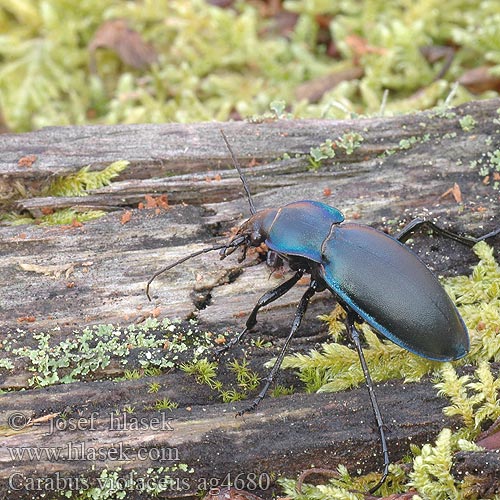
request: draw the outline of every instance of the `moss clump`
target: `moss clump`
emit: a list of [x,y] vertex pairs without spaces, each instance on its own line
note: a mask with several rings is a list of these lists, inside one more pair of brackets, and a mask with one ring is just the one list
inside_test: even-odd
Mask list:
[[[113,179],[129,166],[129,161],[120,160],[113,163],[101,170],[90,171],[90,166],[84,167],[74,174],[59,177],[52,181],[49,186],[41,189],[39,194],[42,196],[65,196],[69,197],[74,196],[84,196],[88,195],[90,191],[109,185]],[[64,208],[43,215],[37,219],[27,216],[22,216],[14,213],[8,214],[0,214],[0,220],[12,225],[17,225],[28,224],[36,222],[41,225],[56,225],[71,224],[76,222],[83,223],[104,216],[107,212],[100,210],[88,210],[80,212],[70,208]]]
[[[371,114],[380,110],[385,90],[390,91],[384,111],[398,113],[431,107],[444,101],[452,83],[472,67],[488,66],[493,74],[500,73],[500,39],[497,28],[500,15],[495,1],[482,1],[480,10],[472,0],[410,2],[398,0],[392,2],[370,1],[286,0],[281,9],[298,14],[297,22],[284,34],[280,29],[278,21],[251,2],[236,2],[229,8],[219,8],[201,0],[146,0],[124,3],[119,0],[87,0],[76,8],[72,2],[25,0],[21,2],[3,2],[0,6],[0,87],[2,110],[8,125],[18,132],[45,126],[93,123],[108,124],[150,122],[225,120],[236,113],[244,117],[265,113],[272,102],[292,102],[291,111],[295,116],[343,118],[354,113]],[[146,42],[153,44],[158,55],[155,63],[137,69],[125,64],[113,50],[100,49],[96,55],[96,73],[89,69],[89,44],[105,20],[121,18]],[[360,78],[342,82],[328,91],[314,104],[296,101],[296,89],[301,83],[354,67],[361,67]],[[456,55],[447,71],[441,72],[447,60],[427,54],[426,47],[450,46]],[[458,87],[453,105],[476,97],[464,87]],[[482,93],[479,97],[493,97],[499,95],[494,89]],[[283,115],[282,105],[275,107],[277,116]]]
[[[167,320],[148,319],[140,325],[132,325],[122,328],[111,325],[99,325],[74,332],[68,339],[54,342],[55,332],[39,332],[28,335],[21,331],[16,332],[16,336],[7,335],[3,342],[3,352],[7,355],[2,358],[0,370],[8,370],[13,368],[17,362],[23,364],[28,371],[34,373],[28,384],[40,387],[63,383],[70,383],[96,376],[110,364],[112,359],[118,360],[124,369],[124,379],[133,379],[142,375],[158,375],[160,370],[174,368],[180,365],[179,356],[185,351],[192,348],[194,359],[212,350],[212,342],[209,334],[203,335],[192,321],[186,326]],[[127,370],[129,355],[132,350],[136,351],[141,370]]]
[[[451,405],[444,409],[444,414],[462,417],[464,427],[455,432],[444,428],[437,437],[434,445],[425,443],[422,447],[410,446],[411,454],[404,465],[391,463],[389,477],[377,493],[384,497],[394,494],[417,490],[414,499],[437,500],[453,500],[459,498],[478,498],[468,481],[457,480],[452,474],[453,456],[456,451],[475,451],[481,449],[472,441],[485,425],[500,416],[500,402],[498,394],[500,379],[493,375],[487,362],[482,362],[472,377],[466,376],[458,377],[451,364],[446,363],[438,373],[439,381],[436,385],[440,395],[450,398]],[[306,485],[302,488],[303,494],[298,494],[296,490],[296,481],[282,479],[281,483],[287,495],[294,500],[361,499],[366,496],[358,491],[366,491],[378,481],[379,475],[374,473],[363,476],[351,476],[343,466],[338,467],[338,477],[330,480],[327,484],[318,486]]]

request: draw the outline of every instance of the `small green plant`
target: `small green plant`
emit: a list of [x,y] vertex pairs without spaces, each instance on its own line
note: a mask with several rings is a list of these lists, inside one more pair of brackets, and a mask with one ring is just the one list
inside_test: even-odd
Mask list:
[[135,412],[135,407],[130,405],[127,405],[123,407],[123,412],[126,413],[131,414]]
[[285,118],[288,116],[285,112],[286,106],[286,102],[283,100],[276,100],[271,102],[269,106],[270,110],[274,113],[277,119]]
[[354,132],[349,132],[344,134],[336,141],[337,147],[344,149],[347,155],[353,154],[356,149],[359,148],[364,139],[360,133]]
[[153,367],[148,367],[144,369],[144,375],[150,377],[152,377],[159,376],[162,372],[160,368],[152,366]]
[[164,410],[172,410],[178,408],[178,403],[173,401],[167,397],[164,398],[156,401],[153,406],[154,409],[159,411]]
[[230,389],[226,390],[222,389],[220,391],[220,395],[224,403],[230,403],[238,401],[245,399],[246,395],[245,393],[237,391],[234,389]]
[[242,390],[246,392],[251,391],[257,388],[260,382],[260,378],[259,375],[248,368],[248,363],[246,359],[242,359],[241,363],[237,360],[232,361],[228,363],[229,369],[235,373],[237,378],[237,384]]
[[135,380],[139,379],[143,376],[139,370],[125,370],[123,378],[126,380]]
[[253,345],[257,348],[264,348],[269,347],[273,344],[270,343],[272,342],[266,341],[260,337],[258,337],[254,340],[253,341]]
[[311,167],[315,170],[319,169],[321,165],[322,160],[334,158],[335,156],[335,150],[336,144],[330,139],[328,139],[318,147],[311,147],[309,155],[309,160]]
[[194,376],[197,383],[201,384],[205,384],[213,389],[217,387],[216,375],[217,363],[213,362],[210,362],[205,358],[199,360],[187,363],[184,363],[180,365],[181,370],[190,375]]
[[292,395],[295,391],[295,389],[293,385],[286,387],[280,384],[279,384],[275,386],[271,392],[271,397],[279,397],[288,395]]
[[153,394],[151,393],[156,393],[160,390],[161,386],[159,383],[158,383],[153,382],[149,384],[147,392]]
[[477,124],[476,120],[470,115],[465,115],[467,116],[462,117],[459,121],[461,127],[464,132],[469,132],[473,130]]

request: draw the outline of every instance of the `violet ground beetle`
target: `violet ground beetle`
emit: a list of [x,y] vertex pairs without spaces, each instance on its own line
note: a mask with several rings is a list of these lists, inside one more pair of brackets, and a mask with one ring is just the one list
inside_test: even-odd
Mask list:
[[364,321],[389,340],[411,352],[431,360],[450,361],[464,357],[469,349],[469,336],[465,325],[457,309],[436,278],[417,256],[404,244],[414,231],[425,226],[446,237],[469,246],[499,234],[500,228],[478,238],[460,236],[423,219],[414,219],[394,237],[366,225],[344,222],[344,217],[339,210],[317,201],[297,201],[275,209],[256,211],[245,177],[222,129],[221,134],[242,182],[249,203],[252,216],[240,226],[235,236],[227,243],[205,248],[186,256],[154,274],[147,284],[146,292],[150,301],[149,286],[158,275],[200,254],[218,250],[222,260],[241,246],[243,261],[248,247],[257,247],[263,243],[288,264],[295,274],[260,298],[247,319],[245,328],[218,351],[219,355],[241,341],[245,334],[255,326],[259,309],[276,300],[290,290],[305,273],[311,276],[309,287],[299,301],[291,329],[261,391],[250,406],[237,415],[254,410],[264,397],[278,371],[290,342],[301,323],[311,298],[315,293],[328,289],[347,312],[346,325],[349,338],[353,342],[360,360],[380,438],[383,457],[383,470],[381,478],[369,493],[375,492],[383,483],[388,475],[389,457],[383,421],[361,345],[360,334],[355,325]]

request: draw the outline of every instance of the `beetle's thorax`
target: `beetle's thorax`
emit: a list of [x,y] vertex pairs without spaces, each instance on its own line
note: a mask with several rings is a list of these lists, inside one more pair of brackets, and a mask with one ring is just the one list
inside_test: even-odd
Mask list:
[[236,235],[233,239],[243,236],[247,236],[247,246],[257,247],[269,237],[270,230],[278,212],[278,209],[265,209],[260,211],[259,211],[241,225]]

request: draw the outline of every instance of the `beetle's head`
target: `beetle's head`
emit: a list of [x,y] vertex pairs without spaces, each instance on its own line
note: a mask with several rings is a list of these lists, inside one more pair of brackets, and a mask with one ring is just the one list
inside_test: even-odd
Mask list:
[[257,212],[240,226],[235,234],[229,242],[227,247],[223,248],[220,252],[221,259],[223,259],[235,251],[236,248],[243,247],[243,260],[248,247],[258,247],[267,239],[273,222],[276,216],[278,209],[266,209]]

